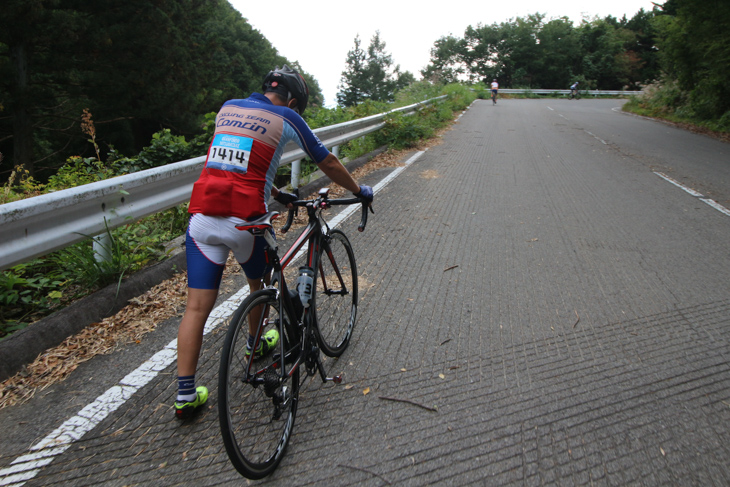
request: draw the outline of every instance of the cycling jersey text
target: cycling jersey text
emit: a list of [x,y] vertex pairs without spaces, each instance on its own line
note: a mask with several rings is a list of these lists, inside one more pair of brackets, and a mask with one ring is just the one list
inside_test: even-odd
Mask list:
[[232,120],[221,118],[216,125],[218,127],[233,127],[246,130],[250,130],[255,132],[259,132],[262,134],[266,133],[267,129],[261,125],[255,122],[243,122],[236,120]]

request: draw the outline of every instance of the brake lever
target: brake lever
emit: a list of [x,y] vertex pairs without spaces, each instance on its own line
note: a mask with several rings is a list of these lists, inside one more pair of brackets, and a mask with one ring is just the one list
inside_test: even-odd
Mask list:
[[284,226],[280,230],[282,234],[287,233],[293,223],[294,217],[297,215],[298,211],[298,207],[295,207],[290,209],[289,208],[287,220]]
[[[298,208],[299,207],[295,206],[289,209],[288,212],[287,220],[285,224],[281,229],[281,233],[287,233],[293,223],[295,217],[298,213]],[[297,188],[292,192],[299,200],[299,188]]]
[[358,232],[363,232],[367,224],[368,214],[368,208],[374,215],[374,209],[372,208],[372,204],[366,205],[363,201],[362,206],[361,217],[361,221],[358,227]]

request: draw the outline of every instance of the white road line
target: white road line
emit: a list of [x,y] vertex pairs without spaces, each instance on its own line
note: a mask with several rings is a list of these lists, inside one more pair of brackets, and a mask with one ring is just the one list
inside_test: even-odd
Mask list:
[[672,184],[685,191],[693,196],[698,197],[703,197],[702,193],[699,193],[684,185],[670,177],[660,172],[653,171],[654,173],[663,179]]
[[700,198],[700,200],[719,211],[728,216],[730,216],[730,209],[727,208],[723,206],[711,199],[705,198]]
[[586,134],[587,133],[596,139],[600,141],[605,145],[607,145],[607,141],[606,143],[604,140],[593,134],[589,131],[585,130]]
[[[30,449],[32,453],[20,456],[8,467],[0,470],[0,486],[19,487],[36,476],[40,472],[40,468],[51,463],[55,457],[61,454],[113,412],[120,407],[138,391],[174,362],[177,356],[177,342],[175,338],[161,350],[125,377],[116,385],[106,391]],[[205,325],[204,336],[209,333],[227,320],[235,311],[242,300],[248,295],[249,287],[246,285],[213,310]],[[421,156],[426,151],[419,151],[408,159],[403,166],[398,167],[372,188],[375,195]],[[336,227],[361,207],[357,205],[351,205],[334,217],[329,223],[330,227]],[[306,251],[302,249],[293,260],[298,259]]]
[[683,190],[689,194],[698,198],[703,202],[715,209],[728,216],[730,216],[730,210],[711,199],[707,198],[702,194],[686,186],[663,173],[654,171],[654,173],[663,179],[672,184]]

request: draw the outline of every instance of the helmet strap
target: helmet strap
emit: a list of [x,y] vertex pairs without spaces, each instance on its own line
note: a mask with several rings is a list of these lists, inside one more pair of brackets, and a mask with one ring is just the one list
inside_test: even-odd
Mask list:
[[[289,106],[290,101],[293,99],[291,92],[289,92],[288,91],[287,96],[286,106],[297,112],[298,114],[300,113],[298,108],[295,104],[294,108]],[[298,99],[297,101],[297,106],[298,104]]]

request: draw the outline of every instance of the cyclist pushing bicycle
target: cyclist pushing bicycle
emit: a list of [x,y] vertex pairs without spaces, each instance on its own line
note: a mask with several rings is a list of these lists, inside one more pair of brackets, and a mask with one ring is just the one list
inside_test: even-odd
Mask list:
[[[252,293],[262,288],[270,269],[266,259],[268,245],[265,238],[237,228],[257,219],[268,212],[267,202],[270,196],[288,207],[299,198],[294,195],[280,191],[272,185],[284,147],[290,141],[294,140],[332,181],[350,191],[357,197],[370,203],[373,199],[372,187],[358,185],[336,156],[327,150],[302,118],[309,96],[307,84],[299,73],[285,65],[268,73],[263,81],[262,94],[254,93],[246,99],[233,99],[224,103],[216,118],[216,128],[201,175],[194,185],[189,208],[191,215],[186,238],[188,285],[187,307],[178,330],[178,391],[174,406],[176,418],[185,419],[206,403],[209,394],[206,387],[196,386],[195,375],[201,347],[204,325],[215,303],[227,257],[231,250],[244,271]],[[255,329],[250,329],[246,354],[255,359],[274,349],[279,341],[279,333],[274,328],[258,339],[254,338]]]

